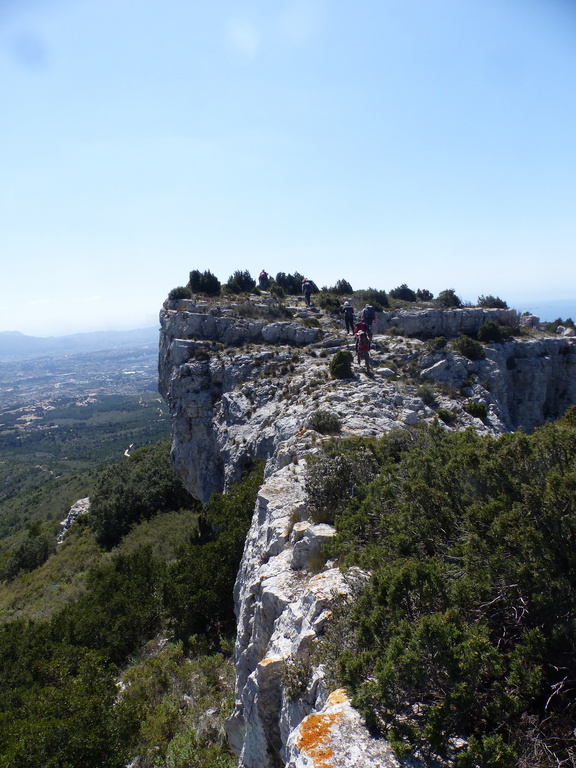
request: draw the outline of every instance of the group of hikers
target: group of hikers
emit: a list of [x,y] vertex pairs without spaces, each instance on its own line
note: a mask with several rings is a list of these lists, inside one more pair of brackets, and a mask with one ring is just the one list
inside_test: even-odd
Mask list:
[[344,317],[346,330],[346,334],[352,333],[355,339],[355,348],[357,355],[358,366],[365,362],[367,372],[371,372],[370,361],[370,351],[373,335],[372,326],[375,320],[375,310],[368,302],[362,310],[360,320],[355,323],[354,318],[354,309],[348,300],[346,300],[340,310]]
[[[370,359],[370,351],[372,340],[372,326],[375,320],[375,310],[368,302],[362,310],[360,320],[355,324],[354,309],[350,301],[346,300],[340,310],[344,317],[346,334],[350,333],[354,336],[358,365],[365,362],[367,372],[371,372]],[[314,287],[312,281],[307,278],[302,278],[302,292],[306,306],[310,306],[311,297]],[[263,268],[258,277],[258,285],[261,290],[268,290],[270,279],[268,274]]]

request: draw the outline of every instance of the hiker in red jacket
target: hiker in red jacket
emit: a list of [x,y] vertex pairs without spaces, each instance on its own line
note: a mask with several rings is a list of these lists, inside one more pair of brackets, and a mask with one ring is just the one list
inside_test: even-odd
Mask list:
[[359,366],[361,364],[362,360],[365,361],[367,373],[371,371],[370,362],[370,339],[367,332],[366,325],[363,321],[357,324],[355,331],[357,360]]

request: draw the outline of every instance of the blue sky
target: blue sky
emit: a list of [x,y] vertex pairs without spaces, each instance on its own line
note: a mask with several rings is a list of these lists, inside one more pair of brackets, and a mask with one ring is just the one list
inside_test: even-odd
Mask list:
[[199,2],[188,0],[0,0],[0,244],[3,274],[0,283],[0,329],[43,335],[154,325],[167,291],[186,282],[191,269],[211,269],[223,282],[235,269],[304,272],[321,286],[346,277],[354,287],[392,288],[402,283],[436,292],[452,286],[465,301],[490,292],[516,305],[576,297],[576,5],[568,0],[264,0]]

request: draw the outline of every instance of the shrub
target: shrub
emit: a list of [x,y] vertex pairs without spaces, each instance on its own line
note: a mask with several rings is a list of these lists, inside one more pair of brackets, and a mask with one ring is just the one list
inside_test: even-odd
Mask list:
[[428,340],[426,345],[428,350],[432,352],[435,352],[446,347],[447,343],[447,339],[443,336],[438,336]]
[[256,287],[256,281],[251,276],[248,270],[241,271],[237,269],[229,278],[225,288],[231,293],[238,294],[246,292],[250,292]]
[[389,308],[389,302],[388,297],[385,291],[371,288],[364,290],[359,290],[354,292],[354,297],[359,303],[363,304],[367,303],[373,306],[376,311],[381,311],[385,308]]
[[453,424],[456,420],[456,415],[453,411],[443,408],[437,408],[436,414],[440,420],[444,422],[445,424],[449,425]]
[[287,295],[299,295],[302,291],[302,281],[305,277],[297,272],[290,274],[291,273],[278,272],[275,278],[275,283],[283,289]]
[[184,508],[194,508],[197,504],[184,487],[175,474],[170,461],[170,447],[167,441],[153,446],[144,447],[133,452],[129,458],[108,468],[98,479],[91,500],[90,520],[99,544],[109,549],[118,544],[122,538],[138,521],[150,519],[159,512],[174,511]]
[[270,295],[277,298],[283,298],[287,295],[283,287],[275,282],[273,282],[270,287],[269,290]]
[[473,401],[468,401],[464,406],[464,410],[471,415],[476,418],[482,419],[486,418],[487,414],[487,409],[485,403],[481,402]]
[[455,293],[454,289],[447,289],[440,292],[436,298],[438,306],[447,308],[454,307],[460,307],[462,304],[461,300]]
[[485,351],[481,344],[477,341],[465,335],[460,335],[453,343],[458,352],[470,360],[479,360],[485,358]]
[[416,294],[418,301],[431,301],[433,298],[433,293],[426,289],[417,289]]
[[220,294],[221,288],[221,284],[217,277],[209,270],[205,271],[202,273],[198,270],[194,270],[190,272],[188,285],[193,293],[204,293],[210,296],[216,296]]
[[334,313],[338,313],[340,310],[340,301],[335,296],[328,293],[320,293],[315,302],[323,309],[330,312]]
[[543,329],[551,333],[556,333],[558,326],[569,327],[574,327],[574,322],[570,317],[563,321],[560,317],[553,320],[555,321],[544,323],[543,325]]
[[192,295],[190,288],[186,286],[178,286],[178,287],[171,289],[168,295],[168,299],[172,301],[182,299],[190,299]]
[[359,492],[358,485],[367,483],[375,476],[377,469],[376,463],[371,453],[364,448],[353,448],[347,451],[343,451],[330,455],[325,455],[310,465],[306,479],[306,488],[308,504],[313,521],[317,523],[333,523],[337,515],[341,514],[346,508],[351,498]]
[[299,651],[295,657],[288,657],[283,665],[281,680],[289,699],[296,700],[302,697],[306,690],[312,675],[312,657],[309,649],[305,647]]
[[351,285],[347,280],[341,279],[336,282],[335,286],[330,287],[328,290],[329,292],[334,293],[341,295],[350,295],[354,292]]
[[573,681],[576,677],[576,663],[573,651],[573,610],[576,560],[573,469],[576,456],[576,431],[561,421],[528,435],[519,432],[492,439],[470,430],[451,433],[437,427],[412,431],[413,439],[394,460],[384,463],[377,477],[335,519],[336,534],[329,546],[331,556],[371,572],[369,584],[352,602],[340,639],[331,648],[338,669],[336,685],[346,684],[356,706],[375,730],[412,754],[426,750],[426,763],[471,768],[549,767],[572,764],[575,746]]
[[38,534],[31,528],[28,537],[11,552],[6,558],[0,571],[0,579],[12,580],[22,573],[29,572],[40,566],[54,553],[56,548],[54,539],[46,534]]
[[486,296],[482,295],[478,297],[477,304],[479,307],[488,308],[500,308],[507,309],[508,307],[507,302],[503,300],[496,296],[488,295]]
[[293,311],[287,307],[282,303],[271,303],[267,305],[266,315],[271,318],[284,318],[288,319],[293,317]]
[[321,409],[317,409],[310,417],[307,424],[307,428],[318,432],[322,434],[338,434],[341,430],[341,422],[339,418],[336,414]]
[[415,302],[417,299],[417,294],[405,284],[403,284],[389,291],[390,296],[395,299],[411,302]]
[[435,399],[435,394],[432,388],[428,385],[424,384],[417,389],[417,394],[422,400],[426,405],[430,405],[434,403]]
[[478,329],[477,337],[479,341],[500,343],[503,339],[501,328],[499,324],[492,320],[488,320]]
[[339,350],[335,354],[330,362],[330,373],[333,378],[340,379],[346,379],[353,378],[353,374],[352,367],[353,357],[352,353],[346,350]]

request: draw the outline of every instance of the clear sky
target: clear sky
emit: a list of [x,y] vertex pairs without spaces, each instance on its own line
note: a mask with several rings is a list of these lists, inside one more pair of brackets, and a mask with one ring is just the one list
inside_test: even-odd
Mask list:
[[212,0],[0,0],[0,329],[39,335],[152,326],[169,289],[186,283],[191,269],[212,270],[223,282],[236,269],[303,272],[321,286],[346,277],[354,287],[392,288],[402,283],[436,293],[451,286],[466,301],[491,292],[513,303],[576,298],[576,2],[567,0]]

